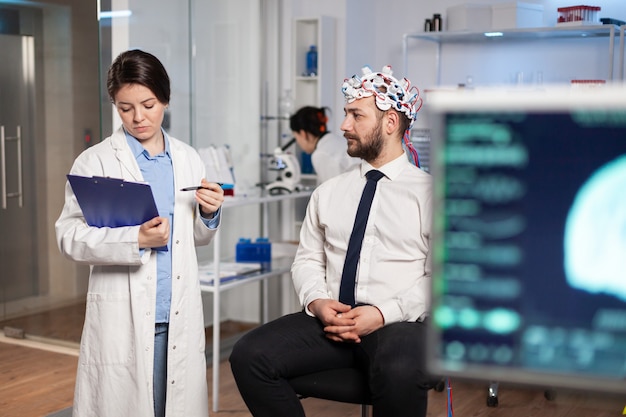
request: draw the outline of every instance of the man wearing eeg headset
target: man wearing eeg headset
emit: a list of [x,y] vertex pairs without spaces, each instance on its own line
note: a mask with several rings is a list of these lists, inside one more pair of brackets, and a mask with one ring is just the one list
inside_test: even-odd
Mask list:
[[[375,74],[365,66],[362,78],[355,76],[345,82],[342,89],[346,99],[345,118],[341,127],[348,142],[348,154],[362,159],[360,165],[325,182],[314,191],[308,206],[300,237],[300,243],[292,268],[293,283],[305,310],[279,318],[248,333],[235,346],[230,359],[233,372],[243,399],[254,416],[305,416],[301,404],[287,380],[296,376],[335,368],[362,367],[369,378],[374,416],[426,416],[427,392],[431,382],[424,365],[425,325],[423,321],[428,315],[430,278],[431,177],[411,163],[403,148],[403,137],[414,161],[418,159],[408,140],[408,133],[421,103],[419,95],[411,90],[409,81],[394,79],[390,66]],[[357,234],[353,224],[365,185],[376,169],[379,177],[369,213],[360,221],[366,225],[360,249],[354,250],[351,235]],[[353,266],[346,260],[355,257]],[[351,267],[354,282],[349,281]]]

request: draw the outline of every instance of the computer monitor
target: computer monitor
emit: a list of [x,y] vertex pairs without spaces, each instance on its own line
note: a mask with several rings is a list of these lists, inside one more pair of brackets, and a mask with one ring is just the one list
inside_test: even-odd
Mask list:
[[432,289],[433,305],[429,338],[428,361],[434,374],[472,379],[620,393],[626,393],[626,88],[614,86],[591,89],[560,88],[525,91],[503,89],[430,92],[424,107],[432,127],[430,164],[434,183],[433,264]]

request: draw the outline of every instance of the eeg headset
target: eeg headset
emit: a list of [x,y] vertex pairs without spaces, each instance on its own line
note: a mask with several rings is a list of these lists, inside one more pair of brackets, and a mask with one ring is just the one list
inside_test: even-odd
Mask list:
[[404,77],[400,82],[392,75],[393,73],[391,66],[387,65],[383,67],[382,72],[373,72],[369,66],[362,67],[362,77],[354,75],[350,78],[345,80],[342,87],[342,92],[348,103],[366,97],[375,96],[375,102],[377,107],[382,111],[386,111],[392,108],[399,112],[404,113],[410,122],[408,127],[403,136],[404,144],[408,149],[415,165],[419,167],[419,157],[410,140],[410,130],[422,105],[422,100],[420,96],[419,91],[416,87],[412,86],[409,80]]

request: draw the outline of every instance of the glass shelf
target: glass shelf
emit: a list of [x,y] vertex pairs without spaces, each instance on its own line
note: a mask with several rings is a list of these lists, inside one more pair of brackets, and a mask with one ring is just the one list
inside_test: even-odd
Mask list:
[[291,193],[259,196],[224,196],[223,208],[225,209],[233,207],[244,206],[248,205],[268,203],[285,200],[291,200],[300,198],[309,197],[312,193],[313,189],[303,189],[303,190]]
[[[264,280],[273,277],[282,275],[289,272],[293,261],[293,257],[284,256],[284,257],[273,258],[271,262],[262,264],[260,270],[242,274],[224,277],[220,278],[219,291],[224,291],[242,285]],[[204,280],[200,276],[200,286],[202,291],[212,293],[217,290],[212,278],[210,281]]]
[[462,31],[446,32],[431,32],[413,33],[405,34],[405,43],[408,38],[425,40],[442,43],[492,42],[502,40],[510,40],[514,39],[523,40],[544,39],[609,37],[614,36],[618,27],[611,25],[582,25],[578,26],[563,26],[513,29],[483,31],[477,32]]
[[317,82],[318,80],[318,76],[297,76],[295,77],[296,81],[313,82]]

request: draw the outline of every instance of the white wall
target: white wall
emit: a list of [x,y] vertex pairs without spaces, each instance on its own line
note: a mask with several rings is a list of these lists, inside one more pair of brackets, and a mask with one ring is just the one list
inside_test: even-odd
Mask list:
[[[435,57],[435,45],[410,41],[408,73],[404,75],[404,59],[402,49],[403,34],[423,31],[424,21],[435,13],[441,13],[446,27],[446,8],[467,3],[492,3],[498,0],[473,0],[469,2],[458,0],[392,0],[383,2],[372,0],[292,0],[288,2],[292,17],[326,15],[334,17],[337,22],[337,71],[333,80],[337,88],[337,98],[332,127],[337,132],[343,113],[343,99],[339,91],[343,79],[359,72],[362,65],[370,65],[375,71],[388,64],[392,66],[395,76],[406,76],[422,90],[432,87],[436,84]],[[464,83],[469,75],[477,85],[507,84],[515,81],[517,73],[524,73],[525,79],[535,81],[539,72],[545,83],[566,82],[573,78],[608,78],[608,38],[582,42],[566,40],[526,43],[510,43],[502,46],[486,48],[482,45],[447,45],[442,51],[441,59],[442,65],[441,83],[446,85]],[[622,0],[600,0],[592,3],[601,7],[600,17],[611,17],[626,21],[626,2]],[[525,0],[526,3],[536,3],[544,6],[543,23],[547,26],[554,26],[557,16],[556,8],[576,4],[565,0]]]

